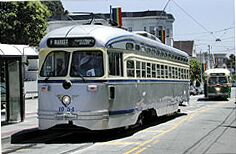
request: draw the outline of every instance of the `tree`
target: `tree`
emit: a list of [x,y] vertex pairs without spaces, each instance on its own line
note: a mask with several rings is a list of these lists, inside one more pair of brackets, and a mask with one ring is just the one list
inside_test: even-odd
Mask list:
[[51,17],[60,16],[64,15],[64,8],[61,2],[62,1],[42,1],[43,4],[46,5],[51,12]]
[[2,43],[11,44],[27,44],[35,46],[37,46],[42,38],[45,34],[45,31],[47,27],[47,20],[48,18],[51,14],[47,7],[39,1],[24,1],[20,2],[19,1],[15,2],[1,2],[0,15],[0,27],[1,31],[0,32],[1,38],[0,42]]
[[231,54],[227,60],[226,62],[227,68],[232,69],[233,69],[234,73],[235,71],[235,64],[236,58],[234,54]]
[[195,59],[191,59],[193,60],[190,60],[190,79],[192,84],[194,82],[192,81],[196,81],[200,82],[199,81],[201,82],[201,65],[199,61]]

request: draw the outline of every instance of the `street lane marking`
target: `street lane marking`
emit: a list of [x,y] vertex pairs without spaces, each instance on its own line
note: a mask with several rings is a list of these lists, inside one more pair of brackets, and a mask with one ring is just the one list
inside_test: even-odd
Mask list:
[[100,143],[98,144],[101,145],[138,145],[142,142],[128,142],[118,141],[113,141],[115,142]]
[[146,148],[145,148],[143,148],[139,150],[135,153],[138,154],[142,153],[145,149],[146,151]]
[[207,111],[214,109],[214,108],[219,106],[223,104],[221,103],[219,103],[215,105],[210,108],[201,109],[195,112],[189,114],[188,116],[181,120],[177,123],[173,125],[174,126],[162,132],[161,133],[154,136],[150,139],[135,147],[124,153],[125,154],[135,153],[136,152],[140,150],[138,149],[145,149],[143,150],[147,149],[144,147],[148,144],[159,143],[155,140],[160,137],[176,129],[182,124],[187,121],[191,120],[194,116],[195,117],[200,114]]

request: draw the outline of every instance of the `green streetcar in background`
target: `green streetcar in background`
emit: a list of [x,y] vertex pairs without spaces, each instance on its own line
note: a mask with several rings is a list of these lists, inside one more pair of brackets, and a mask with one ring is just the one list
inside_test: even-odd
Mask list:
[[231,92],[231,82],[230,71],[227,69],[220,68],[216,68],[214,69],[209,69],[204,72],[205,77],[204,86],[204,93],[205,97],[210,98],[214,98],[218,97],[225,98],[230,98]]

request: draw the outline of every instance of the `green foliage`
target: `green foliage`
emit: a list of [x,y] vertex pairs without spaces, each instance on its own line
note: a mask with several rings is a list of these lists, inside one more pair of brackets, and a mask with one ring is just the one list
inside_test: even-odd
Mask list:
[[43,5],[40,1],[24,1],[20,2],[20,1],[15,2],[11,1],[13,2],[1,2],[0,15],[0,27],[1,31],[0,32],[1,38],[0,42],[2,43],[11,44],[27,44],[35,46],[37,46],[40,41],[45,34],[45,31],[47,27],[47,18],[52,14],[48,10],[47,6]]
[[60,16],[64,14],[64,8],[61,2],[62,1],[43,1],[40,3],[42,3],[48,7],[48,8],[51,12],[51,16]]
[[192,83],[194,80],[201,81],[200,77],[201,79],[201,66],[200,62],[195,59],[191,59],[193,60],[190,60],[190,79]]
[[235,67],[236,65],[235,64],[236,58],[234,54],[231,54],[227,60],[226,62],[227,66],[227,68],[233,68],[235,71]]

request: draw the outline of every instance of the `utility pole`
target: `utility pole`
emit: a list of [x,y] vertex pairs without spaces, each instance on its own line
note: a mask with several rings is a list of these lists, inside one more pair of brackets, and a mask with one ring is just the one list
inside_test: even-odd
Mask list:
[[208,62],[207,60],[208,65],[208,69],[211,69],[211,64],[210,60],[211,62],[210,57],[210,45],[208,45]]
[[201,64],[200,69],[200,75],[201,83],[203,82],[202,78],[203,80],[202,76],[203,72],[202,66],[203,66],[202,59],[202,55],[201,51],[203,50],[200,50],[200,66]]

